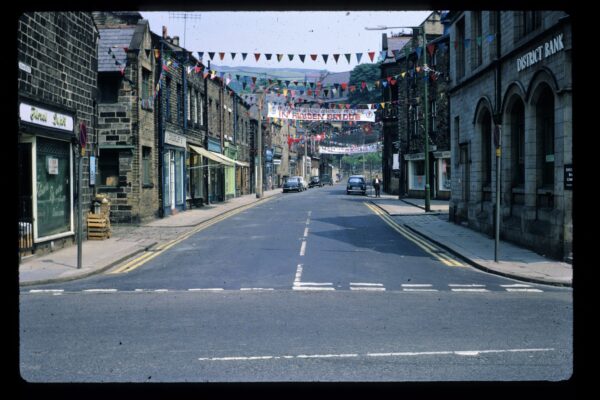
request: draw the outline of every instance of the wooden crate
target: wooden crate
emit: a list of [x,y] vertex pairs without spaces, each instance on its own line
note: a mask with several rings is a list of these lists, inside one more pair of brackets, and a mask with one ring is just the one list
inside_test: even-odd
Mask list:
[[106,216],[102,214],[98,214],[88,213],[87,218],[87,222],[88,240],[103,240],[111,237],[110,223],[110,219]]

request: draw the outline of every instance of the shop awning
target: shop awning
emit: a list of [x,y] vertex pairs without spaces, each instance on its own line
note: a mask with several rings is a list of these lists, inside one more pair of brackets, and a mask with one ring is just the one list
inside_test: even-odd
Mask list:
[[250,164],[246,162],[238,161],[236,159],[235,163],[236,165],[244,167],[249,167],[250,165]]
[[235,161],[228,158],[217,153],[211,152],[203,148],[192,145],[189,145],[190,149],[202,156],[210,159],[216,162],[229,166],[235,166]]

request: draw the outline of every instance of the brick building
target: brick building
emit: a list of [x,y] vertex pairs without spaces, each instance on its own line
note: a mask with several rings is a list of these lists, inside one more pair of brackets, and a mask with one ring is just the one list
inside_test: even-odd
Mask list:
[[[96,104],[98,31],[89,12],[25,12],[19,16],[17,38],[18,78],[18,137],[19,243],[20,253],[49,251],[73,242],[77,210],[77,180],[81,180],[81,194],[82,202],[79,211],[83,214],[90,210],[90,199],[95,194],[93,183],[90,179],[90,155],[96,154],[97,148],[96,124],[94,120]],[[85,151],[81,160],[83,172],[80,178],[77,173],[78,160],[81,154],[77,141],[80,137],[85,140]]]
[[[500,175],[501,237],[557,258],[570,258],[572,246],[572,155],[572,104],[571,23],[568,13],[557,11],[471,11],[451,13],[451,53],[450,60],[451,80],[450,97],[452,133],[452,199],[450,203],[450,218],[458,223],[464,223],[475,229],[492,234],[495,222],[497,171]],[[500,172],[496,167],[496,144],[500,144]]]
[[153,98],[154,93],[156,64],[148,22],[142,19],[140,14],[135,12],[94,12],[94,16],[100,35],[98,50],[98,84],[99,94],[98,117],[98,166],[97,189],[111,199],[111,220],[118,222],[136,223],[156,217],[158,213],[158,151]]

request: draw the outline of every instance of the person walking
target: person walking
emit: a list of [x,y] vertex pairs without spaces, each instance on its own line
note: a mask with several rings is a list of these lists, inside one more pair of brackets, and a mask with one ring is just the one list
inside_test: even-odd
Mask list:
[[375,190],[375,197],[380,197],[380,185],[381,183],[378,177],[378,175],[376,175],[372,183]]

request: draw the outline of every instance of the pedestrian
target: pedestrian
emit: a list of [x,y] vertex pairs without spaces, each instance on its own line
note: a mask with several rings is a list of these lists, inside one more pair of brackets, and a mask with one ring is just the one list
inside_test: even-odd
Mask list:
[[372,184],[375,190],[375,197],[380,197],[380,181],[378,177],[378,175],[377,174],[373,180]]

